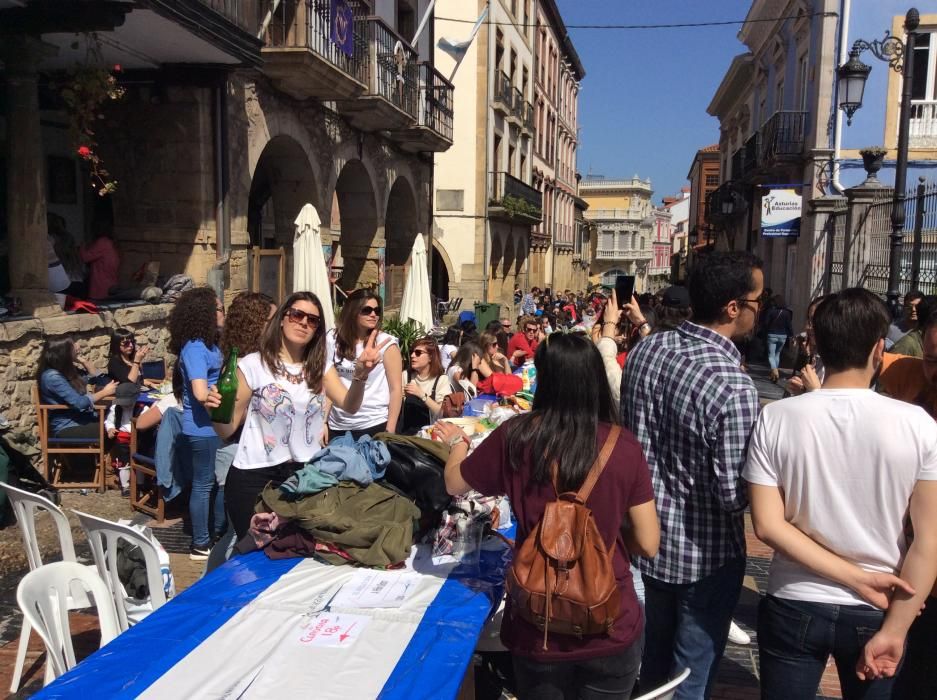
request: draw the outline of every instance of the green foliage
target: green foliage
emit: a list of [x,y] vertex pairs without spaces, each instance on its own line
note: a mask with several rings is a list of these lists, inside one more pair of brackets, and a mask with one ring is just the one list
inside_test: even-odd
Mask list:
[[384,319],[382,326],[383,331],[397,338],[405,365],[408,362],[410,351],[416,341],[424,336],[428,333],[422,324],[411,319],[405,321],[401,321],[398,315]]
[[503,198],[499,204],[507,211],[511,218],[528,217],[539,220],[541,217],[541,210],[532,204],[518,197],[512,195],[508,195]]

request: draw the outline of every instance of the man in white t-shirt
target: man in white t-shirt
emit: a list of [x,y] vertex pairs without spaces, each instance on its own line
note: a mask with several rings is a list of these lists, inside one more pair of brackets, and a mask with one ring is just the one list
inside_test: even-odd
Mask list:
[[[891,698],[894,673],[903,652],[906,634],[937,577],[937,424],[921,409],[874,393],[869,387],[881,363],[890,317],[882,300],[864,289],[849,289],[825,299],[814,316],[815,339],[827,371],[822,389],[769,405],[762,412],[753,432],[744,477],[750,484],[752,518],[757,536],[775,549],[766,596],[761,603],[758,622],[762,699],[813,700],[830,654],[836,662],[844,698]],[[906,529],[909,514],[916,537],[910,538]]]

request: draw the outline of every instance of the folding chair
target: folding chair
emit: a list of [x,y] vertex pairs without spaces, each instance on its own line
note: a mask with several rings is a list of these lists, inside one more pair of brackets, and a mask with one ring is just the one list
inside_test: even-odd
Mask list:
[[44,565],[24,576],[17,589],[17,602],[24,616],[24,623],[32,626],[43,640],[47,653],[47,669],[45,685],[76,665],[68,612],[70,599],[75,595],[91,595],[97,608],[101,637],[100,647],[104,646],[120,633],[113,601],[106,585],[94,569],[72,561],[63,561]]
[[118,573],[118,542],[122,539],[141,548],[145,561],[147,585],[149,592],[149,601],[154,611],[166,603],[166,599],[158,553],[154,544],[134,528],[73,510],[86,532],[98,573],[107,585],[114,602],[120,631],[124,631],[130,627],[126,607],[127,595]]
[[165,502],[158,482],[155,459],[139,452],[138,434],[136,424],[136,419],[132,419],[132,425],[130,447],[130,504],[133,509],[146,513],[155,518],[158,523],[162,523],[165,518]]
[[[94,407],[98,417],[98,436],[94,438],[69,438],[52,436],[49,425],[50,411],[68,409],[68,405],[52,404],[42,404],[38,385],[33,387],[33,398],[37,413],[37,418],[40,441],[42,474],[56,488],[68,489],[93,488],[103,493],[105,489],[105,475],[109,460],[105,447],[105,430],[104,426],[106,406],[98,405]],[[94,459],[94,471],[91,481],[64,481],[62,477],[64,468],[62,461],[54,458],[58,455],[88,455]]]
[[[54,523],[58,534],[60,549],[64,561],[75,562],[76,558],[70,524],[64,512],[52,502],[42,496],[28,492],[0,482],[0,488],[5,491],[15,514],[21,532],[30,572],[44,566],[36,535],[36,510],[43,510],[48,512]],[[20,682],[32,627],[28,618],[24,618],[20,636],[10,689],[11,693],[17,692]],[[75,595],[67,602],[68,610],[87,608],[90,603],[85,595]]]

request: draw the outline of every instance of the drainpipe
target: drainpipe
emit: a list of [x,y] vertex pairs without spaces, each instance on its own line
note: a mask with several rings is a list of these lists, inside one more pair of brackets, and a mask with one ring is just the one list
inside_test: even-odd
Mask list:
[[482,263],[483,275],[483,302],[488,303],[489,250],[490,246],[489,242],[490,234],[489,205],[490,194],[488,191],[489,177],[493,178],[490,184],[494,185],[494,177],[491,173],[490,150],[491,106],[492,102],[491,85],[492,64],[491,49],[491,0],[487,0],[486,9],[487,40],[485,49],[486,53],[486,128],[484,141],[485,145],[485,172],[483,180],[485,209],[483,247],[483,259]]
[[[831,186],[840,195],[844,195],[844,188],[839,180],[839,165],[842,137],[842,112],[838,107],[838,81],[834,77],[833,100],[832,108],[835,114],[833,141],[833,151],[831,165]],[[838,38],[838,46],[839,44],[837,67],[844,64],[847,60],[848,50],[847,43],[851,4],[851,0],[841,0],[840,23]]]
[[227,115],[227,75],[223,74],[212,88],[212,128],[214,144],[214,180],[216,247],[216,262],[208,274],[208,283],[222,300],[225,286],[224,269],[228,264],[230,256],[230,235],[228,203],[229,182],[228,173],[228,155],[229,145]]

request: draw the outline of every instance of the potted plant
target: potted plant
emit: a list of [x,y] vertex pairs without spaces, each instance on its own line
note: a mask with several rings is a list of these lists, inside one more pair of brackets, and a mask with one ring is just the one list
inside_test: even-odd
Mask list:
[[863,160],[863,166],[867,173],[867,178],[864,184],[878,183],[877,174],[883,165],[884,158],[888,150],[880,146],[862,148],[859,152]]
[[392,316],[384,319],[382,326],[383,331],[397,338],[405,367],[408,364],[410,351],[416,341],[426,335],[426,331],[423,325],[411,319],[403,321],[397,316]]

